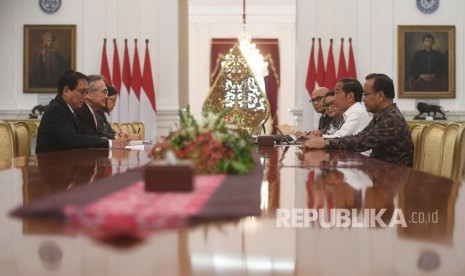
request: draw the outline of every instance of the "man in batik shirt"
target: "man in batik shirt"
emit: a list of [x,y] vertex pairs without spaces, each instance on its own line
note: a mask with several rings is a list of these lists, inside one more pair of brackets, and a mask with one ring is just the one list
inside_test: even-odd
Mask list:
[[395,94],[393,81],[387,76],[383,74],[371,74],[366,77],[366,81],[364,85],[363,100],[367,110],[374,114],[373,118],[366,128],[354,135],[337,138],[324,139],[320,137],[315,137],[309,140],[304,143],[304,148],[311,149],[331,148],[342,149],[349,149],[362,152],[360,151],[372,150],[371,157],[377,158],[385,161],[407,166],[413,166],[413,142],[405,119],[393,101]]

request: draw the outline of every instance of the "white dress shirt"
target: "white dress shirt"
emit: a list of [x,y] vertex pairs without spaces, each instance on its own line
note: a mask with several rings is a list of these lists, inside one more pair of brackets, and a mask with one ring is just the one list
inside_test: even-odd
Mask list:
[[365,106],[359,102],[357,102],[348,109],[343,113],[344,120],[344,124],[333,134],[329,135],[323,135],[324,138],[333,138],[356,134],[364,129],[370,122],[373,116],[367,112]]

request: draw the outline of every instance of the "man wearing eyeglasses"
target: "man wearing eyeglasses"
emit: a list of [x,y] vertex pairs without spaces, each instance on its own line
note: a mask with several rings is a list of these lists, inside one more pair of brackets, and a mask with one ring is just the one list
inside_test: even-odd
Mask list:
[[363,88],[361,84],[358,80],[349,78],[338,79],[334,89],[335,93],[335,100],[336,108],[342,113],[344,121],[343,125],[336,131],[332,134],[324,134],[323,137],[326,138],[343,137],[343,136],[356,134],[365,128],[369,124],[371,117],[361,102],[362,98]]
[[384,74],[371,74],[366,77],[366,81],[364,85],[363,100],[367,110],[374,114],[373,118],[366,128],[354,135],[328,139],[324,139],[320,137],[316,137],[309,140],[304,143],[304,148],[309,149],[335,148],[338,149],[349,149],[360,152],[372,149],[371,156],[379,159],[397,164],[411,167],[413,164],[413,142],[405,119],[393,101],[395,97],[394,85],[392,79]]
[[82,134],[99,136],[104,137],[107,136],[101,133],[100,134],[96,111],[105,108],[108,92],[103,76],[99,75],[88,75],[89,87],[89,92],[85,98],[85,103],[81,108],[76,110],[76,114],[79,121],[80,126],[80,130]]
[[371,120],[371,117],[361,102],[362,98],[363,87],[358,80],[351,78],[344,78],[338,80],[334,87],[335,97],[335,106],[342,114],[344,122],[337,131],[331,134],[324,134],[319,130],[315,130],[304,136],[303,138],[308,139],[315,137],[333,138],[356,134],[365,128]]
[[[317,113],[321,114],[319,121],[318,129],[320,130],[327,126],[332,119],[326,112],[325,108],[324,107],[324,100],[326,96],[326,95],[329,91],[329,89],[325,87],[318,87],[312,92],[310,102]],[[295,134],[296,137],[299,141],[305,134],[305,133],[301,131],[296,131]]]
[[[101,106],[100,100],[97,106],[99,107],[95,110],[95,114],[97,122],[97,133],[110,139],[114,139],[118,136],[129,136],[131,141],[137,141],[142,139],[139,133],[126,134],[122,133],[117,133],[112,129],[108,120],[110,113],[116,105],[118,93],[117,89],[109,83],[105,82],[106,89],[106,93],[107,97],[105,98],[105,102],[103,108],[99,106]],[[104,114],[107,113],[107,115]]]
[[111,147],[118,148],[124,148],[130,140],[125,138],[117,139],[112,141],[106,138],[95,136],[85,135],[80,132],[80,125],[74,111],[84,106],[85,97],[89,94],[89,84],[86,75],[72,70],[69,70],[62,75],[58,82],[58,92],[56,97],[50,101],[49,107],[43,115],[38,130],[36,149],[36,154],[60,151],[78,148],[107,148]]
[[327,115],[326,110],[324,107],[324,100],[326,96],[326,95],[329,91],[329,89],[325,87],[319,87],[314,90],[310,101],[312,105],[316,112],[321,114],[319,121],[318,129],[322,129],[323,128],[331,121],[331,117]]

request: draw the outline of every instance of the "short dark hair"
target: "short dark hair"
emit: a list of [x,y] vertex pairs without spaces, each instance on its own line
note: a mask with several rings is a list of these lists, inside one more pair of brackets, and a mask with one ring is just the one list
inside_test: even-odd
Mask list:
[[435,42],[435,40],[434,36],[430,33],[426,33],[423,37],[422,41],[424,42],[426,38],[433,40],[431,41]]
[[118,91],[114,86],[107,82],[105,82],[108,92],[108,97],[115,95],[118,95],[119,93]]
[[64,87],[68,87],[69,89],[73,90],[77,87],[78,83],[79,80],[83,79],[87,81],[87,76],[83,73],[72,70],[68,70],[61,76],[58,82],[58,96],[60,96],[61,97],[63,93]]
[[366,76],[365,79],[366,80],[374,79],[373,86],[374,91],[383,91],[384,95],[388,98],[393,100],[395,96],[395,92],[393,80],[391,78],[384,74],[377,73],[373,73]]
[[335,96],[335,92],[334,91],[330,91],[326,93],[325,97],[331,96]]
[[352,93],[354,94],[354,98],[356,102],[361,102],[363,93],[363,88],[361,84],[357,79],[351,78],[342,78],[337,81],[337,82],[341,82],[343,85],[343,91],[347,94]]

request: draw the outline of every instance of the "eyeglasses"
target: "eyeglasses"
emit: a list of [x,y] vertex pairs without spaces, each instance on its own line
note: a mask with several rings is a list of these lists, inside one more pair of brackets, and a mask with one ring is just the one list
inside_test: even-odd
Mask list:
[[324,106],[325,109],[328,109],[336,107],[336,103],[334,102],[326,104]]
[[100,92],[104,94],[106,96],[108,96],[108,89],[103,89],[105,90],[90,90],[96,92]]
[[380,92],[381,91],[377,91],[369,92],[363,91],[362,96],[365,97],[369,96],[371,94]]
[[311,103],[315,103],[319,102],[325,98],[325,96],[318,96],[314,98],[312,98],[308,101]]
[[111,102],[116,103],[117,99],[109,98],[106,99],[113,101]]
[[76,90],[83,96],[87,96],[85,95],[89,94],[89,90],[84,88],[82,89]]

